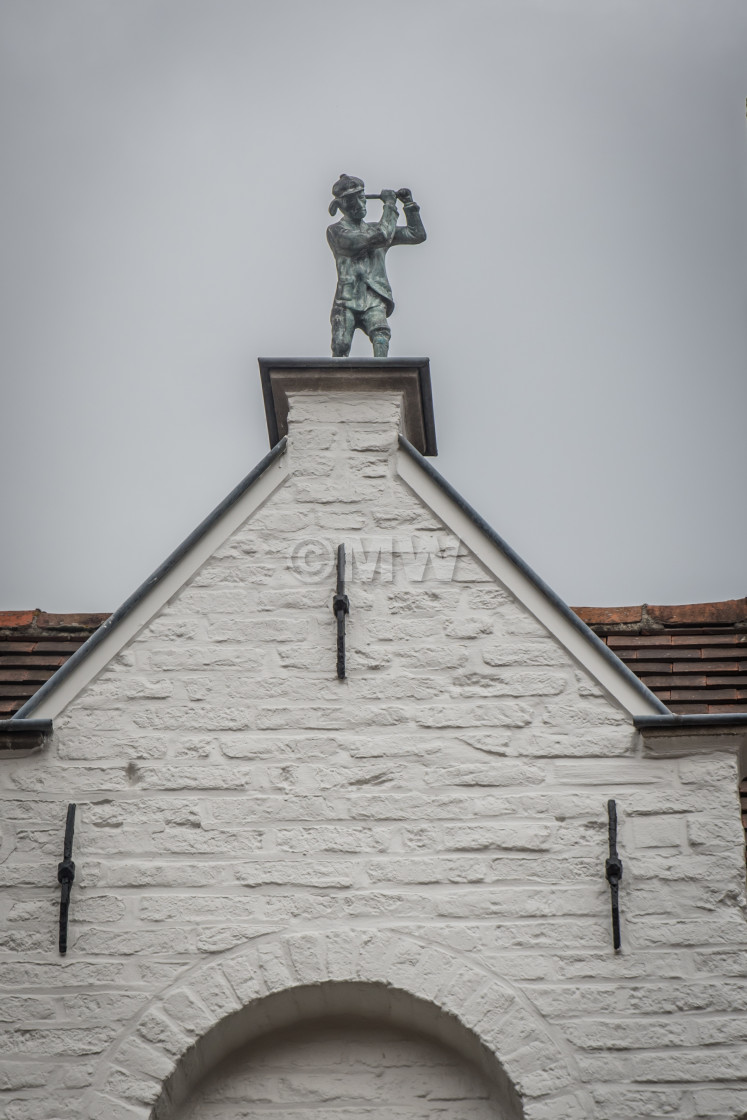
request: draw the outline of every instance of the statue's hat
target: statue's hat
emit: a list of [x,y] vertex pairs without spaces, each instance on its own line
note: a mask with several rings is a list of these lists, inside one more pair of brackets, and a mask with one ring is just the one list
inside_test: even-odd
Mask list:
[[333,200],[329,207],[330,214],[333,215],[337,212],[339,204],[339,199],[345,196],[363,191],[364,189],[364,182],[359,178],[352,176],[342,172],[339,178],[332,187]]

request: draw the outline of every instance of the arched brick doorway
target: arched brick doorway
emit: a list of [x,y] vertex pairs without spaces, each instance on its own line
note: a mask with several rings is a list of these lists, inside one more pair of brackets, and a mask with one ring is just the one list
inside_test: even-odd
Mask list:
[[[422,1055],[415,1064],[445,1062],[483,1080],[492,1106],[494,1120],[584,1120],[593,1112],[565,1040],[550,1029],[534,1007],[510,984],[474,963],[468,955],[394,931],[331,930],[263,937],[198,968],[158,995],[103,1056],[82,1114],[93,1120],[109,1115],[135,1120],[182,1120],[191,1100],[220,1068],[225,1071],[266,1047],[292,1045],[323,1030],[345,1030],[373,1040],[375,1032],[390,1031],[388,1045],[430,1046],[431,1058]],[[417,1120],[439,1116],[432,1105]],[[433,1047],[443,1047],[448,1055],[435,1058]],[[381,1032],[376,1046],[385,1043]]]
[[[496,1061],[455,1021],[449,1024],[433,1006],[402,993],[366,985],[332,984],[293,992],[293,1023],[239,1044],[194,1085],[189,1077],[181,1083],[180,1100],[165,1096],[153,1114],[160,1120],[330,1120],[425,1120],[458,1116],[462,1120],[522,1120],[524,1113],[515,1091]],[[285,1016],[279,1004],[276,1012],[270,996],[264,1011],[272,1018]]]

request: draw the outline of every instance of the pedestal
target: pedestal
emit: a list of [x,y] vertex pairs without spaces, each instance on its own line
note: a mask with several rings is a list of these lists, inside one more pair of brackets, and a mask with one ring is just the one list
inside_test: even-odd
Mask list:
[[270,447],[288,433],[288,392],[371,391],[400,391],[403,396],[403,435],[424,456],[437,456],[437,450],[430,377],[429,358],[259,358]]

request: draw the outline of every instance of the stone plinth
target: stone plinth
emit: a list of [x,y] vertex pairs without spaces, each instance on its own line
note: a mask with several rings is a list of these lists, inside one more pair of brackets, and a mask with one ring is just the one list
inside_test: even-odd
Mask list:
[[354,359],[349,358],[260,358],[259,362],[264,398],[270,446],[274,446],[287,433],[288,393],[301,391],[316,392],[343,391],[398,391],[403,395],[403,434],[423,455],[436,456],[437,452],[430,377],[429,360],[425,358]]

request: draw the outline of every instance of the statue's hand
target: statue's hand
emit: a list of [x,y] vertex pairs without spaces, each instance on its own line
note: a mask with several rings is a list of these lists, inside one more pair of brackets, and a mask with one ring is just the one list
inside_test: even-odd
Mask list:
[[385,189],[380,192],[380,196],[384,204],[390,203],[396,205],[397,199],[397,192],[389,189]]
[[408,188],[402,188],[398,189],[396,193],[397,196],[403,204],[409,204],[413,202],[412,191]]

